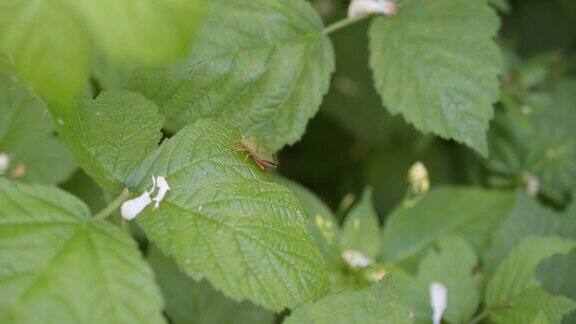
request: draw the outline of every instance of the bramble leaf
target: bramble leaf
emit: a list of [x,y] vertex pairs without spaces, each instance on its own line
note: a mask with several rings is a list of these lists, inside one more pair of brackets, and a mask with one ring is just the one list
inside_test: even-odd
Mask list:
[[326,269],[317,245],[308,233],[308,224],[299,203],[290,190],[280,185],[266,181],[266,175],[253,163],[245,163],[249,155],[240,149],[240,135],[210,121],[201,121],[186,127],[173,137],[163,142],[161,146],[148,157],[137,171],[133,173],[128,182],[137,190],[142,190],[150,185],[152,175],[165,177],[171,189],[158,209],[148,208],[136,219],[145,233],[164,253],[175,258],[180,267],[195,279],[206,278],[214,287],[235,300],[247,299],[271,310],[277,311],[319,298],[328,288]]
[[183,0],[163,1],[141,0],[60,0],[56,1],[40,0],[7,0],[0,3],[0,52],[6,53],[20,76],[46,98],[51,105],[68,107],[84,88],[89,74],[91,57],[97,50],[116,62],[133,62],[137,64],[147,66],[172,60],[186,53],[205,0]]
[[212,0],[205,23],[191,54],[187,59],[174,67],[156,69],[136,73],[127,88],[140,92],[157,104],[167,120],[167,128],[175,133],[187,124],[203,118],[211,118],[234,128],[238,128],[246,136],[264,144],[273,151],[277,151],[287,144],[293,144],[302,136],[308,121],[317,111],[323,96],[328,90],[330,75],[334,67],[333,51],[330,41],[322,32],[323,25],[321,19],[307,2],[300,0],[238,0],[234,1]]
[[0,256],[0,322],[9,323],[163,323],[161,294],[154,283],[152,272],[141,256],[134,241],[108,222],[94,222],[89,219],[89,212],[85,204],[72,196],[52,187],[26,185],[0,179]]
[[95,99],[88,98],[77,101],[75,114],[71,115],[69,119],[61,119],[61,135],[81,167],[102,186],[109,190],[118,192],[126,187],[126,180],[130,172],[137,168],[147,156],[151,152],[156,148],[161,137],[162,118],[158,113],[155,105],[138,94],[134,94],[124,90],[103,92]]
[[410,316],[405,308],[401,303],[393,286],[390,280],[385,279],[380,282],[359,291],[343,293],[326,297],[313,304],[304,305],[298,308],[285,320],[284,324],[327,324],[364,323],[368,324],[385,323],[395,324],[412,323]]
[[370,29],[370,60],[377,88],[382,97],[383,104],[394,114],[402,114],[407,122],[411,123],[419,130],[426,133],[430,132],[448,139],[453,139],[470,147],[483,155],[488,155],[486,135],[493,112],[492,104],[499,98],[499,86],[498,75],[502,69],[502,58],[498,47],[493,39],[499,27],[499,18],[485,0],[439,0],[433,1],[405,0],[399,10],[397,16],[375,18]]
[[62,143],[55,136],[45,104],[23,84],[17,80],[0,66],[0,153],[8,157],[9,164],[6,170],[1,170],[0,175],[13,179],[44,184],[54,184],[62,182],[71,175],[75,168],[73,159]]
[[205,281],[197,283],[180,271],[174,262],[161,254],[157,248],[153,247],[148,252],[148,259],[156,275],[157,280],[162,290],[166,303],[165,311],[171,323],[178,324],[197,323],[217,324],[236,323],[234,324],[273,323],[274,314],[261,308],[259,308],[248,302],[236,303],[215,290]]

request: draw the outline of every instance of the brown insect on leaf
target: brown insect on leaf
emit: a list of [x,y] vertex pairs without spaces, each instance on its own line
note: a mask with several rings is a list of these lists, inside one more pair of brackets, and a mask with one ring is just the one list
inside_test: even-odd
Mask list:
[[275,155],[268,149],[262,145],[258,145],[252,140],[243,136],[240,143],[241,150],[247,153],[251,156],[257,165],[263,170],[268,172],[273,170],[278,167],[278,161]]

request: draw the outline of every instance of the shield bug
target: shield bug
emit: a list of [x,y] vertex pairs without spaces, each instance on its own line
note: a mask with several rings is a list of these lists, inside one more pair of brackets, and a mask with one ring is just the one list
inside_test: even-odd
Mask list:
[[272,151],[263,145],[257,143],[253,140],[243,136],[240,142],[240,147],[242,151],[248,153],[248,156],[251,156],[255,162],[262,170],[267,171],[271,171],[277,168],[278,164],[278,161],[275,155]]

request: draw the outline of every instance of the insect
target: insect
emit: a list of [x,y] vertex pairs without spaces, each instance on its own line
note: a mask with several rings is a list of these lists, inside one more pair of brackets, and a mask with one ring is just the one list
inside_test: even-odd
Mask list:
[[257,165],[263,170],[268,172],[276,169],[278,165],[278,161],[276,156],[266,147],[260,144],[258,144],[253,140],[243,136],[240,142],[240,147],[242,151],[248,153],[248,156],[251,156]]

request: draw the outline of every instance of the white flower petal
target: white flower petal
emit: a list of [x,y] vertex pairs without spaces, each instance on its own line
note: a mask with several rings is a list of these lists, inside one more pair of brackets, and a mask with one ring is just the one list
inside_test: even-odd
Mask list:
[[127,220],[131,220],[135,218],[139,214],[149,205],[152,203],[150,192],[146,191],[141,195],[133,199],[124,202],[121,207],[121,216]]
[[442,283],[438,282],[433,282],[430,286],[430,301],[433,311],[432,319],[434,324],[440,324],[442,318],[447,306],[447,289]]
[[155,209],[159,207],[160,203],[164,198],[167,192],[171,189],[166,180],[165,177],[161,176],[157,176],[154,182],[156,188],[157,186],[158,190],[158,191],[155,197],[151,198],[154,202],[154,207]]
[[353,0],[350,4],[348,10],[348,18],[352,18],[372,14],[381,14],[389,16],[395,15],[397,11],[397,6],[395,2],[388,0]]
[[374,262],[371,258],[365,255],[361,252],[356,250],[346,250],[342,252],[342,258],[353,268],[364,268],[369,266],[373,264]]
[[7,154],[3,153],[0,153],[0,175],[3,175],[8,169],[10,165],[10,158]]

